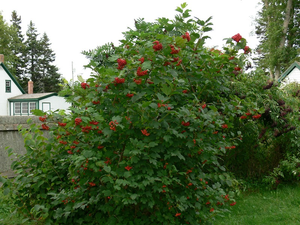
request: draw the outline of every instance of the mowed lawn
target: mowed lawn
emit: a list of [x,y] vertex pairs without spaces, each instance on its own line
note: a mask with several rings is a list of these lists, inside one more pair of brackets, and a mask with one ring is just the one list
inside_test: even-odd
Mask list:
[[[213,224],[220,225],[296,225],[300,224],[300,183],[295,184],[280,184],[277,190],[266,190],[258,189],[254,191],[249,191],[243,192],[240,196],[236,198],[237,204],[231,207],[231,213],[229,213],[223,217],[217,217]],[[21,224],[24,218],[20,215],[12,213],[14,209],[7,197],[3,195],[3,189],[0,187],[0,225],[14,225]],[[37,224],[27,222],[24,224]]]
[[248,191],[243,193],[238,197],[236,198],[237,204],[231,208],[231,213],[227,215],[223,218],[218,217],[214,224],[219,225],[280,225],[300,225],[300,183],[295,184],[280,184],[277,190],[264,190]]

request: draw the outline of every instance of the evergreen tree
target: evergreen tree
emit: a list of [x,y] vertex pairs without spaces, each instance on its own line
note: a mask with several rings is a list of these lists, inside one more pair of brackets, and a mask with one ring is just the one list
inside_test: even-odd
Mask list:
[[14,41],[17,36],[16,30],[7,24],[3,17],[1,13],[0,14],[0,54],[3,54],[5,57],[5,64],[8,68],[8,69],[12,71],[13,74],[14,69],[13,68],[14,63],[17,61],[17,57],[14,54],[11,49],[11,45],[12,45]]
[[55,54],[51,48],[50,49],[51,44],[50,44],[48,36],[44,33],[40,43],[42,46],[41,51],[40,66],[42,79],[41,92],[56,92],[60,91],[61,87],[60,89],[59,83],[62,83],[60,76],[58,72],[58,68],[54,65],[53,64],[55,60]]
[[[34,24],[31,20],[26,33],[27,38],[25,42],[26,48],[25,55],[26,53],[25,61],[26,59],[26,76],[25,74],[22,80],[27,81],[31,79],[34,83],[34,87],[33,89],[34,93],[41,92],[43,86],[42,83],[42,79],[40,65],[39,63],[41,55],[41,47],[42,47],[39,40],[38,39],[39,34],[38,34]],[[26,83],[22,85],[26,86]]]
[[260,67],[269,72],[270,78],[277,80],[282,73],[288,68],[290,64],[299,58],[300,32],[300,0],[262,0],[262,9],[258,14],[258,18],[256,18],[256,33],[261,41],[258,48],[259,57],[256,62]]
[[27,38],[25,42],[26,48],[26,73],[28,76],[23,79],[26,83],[22,85],[26,86],[27,82],[30,78],[34,83],[33,91],[36,93],[53,92],[57,92],[61,90],[59,85],[62,81],[58,72],[58,68],[53,64],[55,60],[55,54],[51,48],[50,49],[51,44],[49,39],[45,32],[41,39],[33,22],[31,21],[28,27],[26,34]]
[[13,36],[13,41],[10,45],[10,48],[12,52],[12,53],[16,58],[16,62],[15,60],[12,64],[12,68],[11,72],[17,77],[20,83],[23,83],[23,76],[25,69],[26,65],[25,64],[25,59],[24,52],[25,50],[24,37],[22,33],[21,22],[21,16],[18,16],[16,11],[13,11],[11,17],[12,15],[11,21],[12,25],[11,28],[15,30],[16,35]]

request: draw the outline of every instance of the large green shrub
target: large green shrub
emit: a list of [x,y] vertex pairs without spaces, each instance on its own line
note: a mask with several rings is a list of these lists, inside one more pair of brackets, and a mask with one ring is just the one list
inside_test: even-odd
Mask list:
[[[243,134],[243,140],[234,151],[228,151],[224,159],[226,163],[226,167],[238,177],[244,179],[261,179],[269,174],[280,165],[282,160],[285,160],[288,155],[292,155],[296,156],[300,146],[299,139],[299,111],[300,101],[286,91],[287,87],[285,89],[279,84],[265,76],[262,71],[258,70],[249,74],[243,74],[235,82],[232,93],[242,98],[240,104],[248,109],[248,113],[238,115],[234,121],[234,127]],[[253,116],[256,112],[248,102],[253,102],[262,113],[260,119],[254,119]],[[272,180],[274,184],[277,179],[283,179],[275,176]],[[295,95],[297,90],[291,91]],[[298,177],[294,175],[294,180]]]
[[246,45],[246,41],[238,34],[226,40],[228,45],[223,51],[205,48],[206,32],[211,30],[209,19],[205,21],[191,18],[185,4],[177,8],[178,14],[174,20],[160,18],[154,23],[148,23],[143,20],[137,20],[134,28],[126,32],[120,46],[107,45],[85,53],[92,60],[88,66],[95,71],[93,77],[71,87],[66,85],[64,91],[72,105],[70,114],[61,113],[41,114],[40,120],[44,122],[42,128],[50,131],[50,137],[45,139],[38,127],[33,123],[29,130],[23,130],[27,153],[14,163],[13,167],[19,174],[12,184],[5,183],[19,211],[46,224],[195,224],[211,222],[213,217],[227,211],[230,205],[235,205],[232,192],[233,180],[226,171],[222,156],[229,151],[235,151],[242,138],[242,134],[235,126],[237,118],[251,109],[256,122],[260,118],[261,109],[253,102],[232,94],[236,82],[241,78],[245,59],[250,50]]

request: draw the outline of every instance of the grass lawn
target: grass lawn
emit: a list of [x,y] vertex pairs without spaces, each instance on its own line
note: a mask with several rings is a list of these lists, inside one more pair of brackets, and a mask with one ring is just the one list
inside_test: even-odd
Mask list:
[[237,199],[237,204],[231,208],[232,212],[223,218],[218,217],[214,224],[219,225],[279,225],[296,225],[300,224],[300,183],[296,184],[292,184],[280,185],[277,190],[260,190],[249,192],[243,192]]
[[[3,188],[0,188],[0,225],[17,225],[22,224],[22,222],[22,221],[24,218],[13,213],[14,209],[12,206],[12,205],[7,196],[3,195]],[[23,224],[27,225],[32,224],[34,223],[25,222],[27,223],[23,223]]]
[[[242,193],[237,199],[237,204],[231,207],[232,212],[224,217],[218,217],[214,223],[214,224],[219,225],[292,225],[300,224],[300,183],[297,184],[293,184],[279,185],[278,190],[263,190],[249,191]],[[11,213],[14,211],[7,197],[3,195],[3,191],[0,187],[0,225],[16,225],[21,224],[23,217]],[[24,223],[27,224],[35,224],[33,223]]]

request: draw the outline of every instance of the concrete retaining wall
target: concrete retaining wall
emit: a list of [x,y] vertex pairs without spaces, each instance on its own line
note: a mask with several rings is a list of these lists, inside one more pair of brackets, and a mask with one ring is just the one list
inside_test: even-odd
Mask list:
[[41,123],[38,118],[39,117],[33,116],[0,116],[0,173],[3,172],[10,170],[10,166],[12,162],[12,159],[8,157],[8,152],[4,149],[8,146],[12,148],[14,153],[15,152],[20,154],[24,154],[26,151],[24,147],[24,140],[22,136],[19,132],[18,130],[18,126],[21,125],[25,128],[28,127],[27,122],[27,121],[30,117],[34,122],[39,124]]

